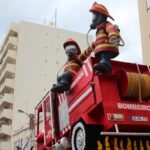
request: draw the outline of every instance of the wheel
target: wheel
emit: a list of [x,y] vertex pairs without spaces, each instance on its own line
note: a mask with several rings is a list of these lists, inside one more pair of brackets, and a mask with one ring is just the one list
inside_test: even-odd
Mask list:
[[72,150],[96,150],[97,148],[98,132],[97,128],[94,127],[96,126],[91,126],[87,125],[82,122],[79,122],[73,127],[71,139]]

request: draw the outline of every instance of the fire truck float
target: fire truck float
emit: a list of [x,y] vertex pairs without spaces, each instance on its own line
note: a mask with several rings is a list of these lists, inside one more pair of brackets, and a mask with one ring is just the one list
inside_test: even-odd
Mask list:
[[[39,104],[35,108],[37,124],[36,135],[37,133],[37,149],[40,150],[44,149],[51,150],[150,150],[150,70],[149,66],[115,61],[111,61],[113,69],[111,73],[103,74],[96,74],[93,70],[93,65],[97,62],[96,58],[90,57],[84,62],[84,64],[74,79],[70,89],[70,91],[62,93],[56,93],[48,91]],[[43,114],[43,121],[41,121],[41,114]],[[41,128],[43,128],[43,132],[41,132]]]

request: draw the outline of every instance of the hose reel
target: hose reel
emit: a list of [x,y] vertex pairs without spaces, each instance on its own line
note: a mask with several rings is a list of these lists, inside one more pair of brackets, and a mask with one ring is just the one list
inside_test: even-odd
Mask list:
[[119,72],[118,80],[119,86],[121,97],[126,98],[137,99],[141,99],[145,100],[149,98],[150,98],[150,73],[141,74],[132,72],[126,72],[125,70],[121,69]]

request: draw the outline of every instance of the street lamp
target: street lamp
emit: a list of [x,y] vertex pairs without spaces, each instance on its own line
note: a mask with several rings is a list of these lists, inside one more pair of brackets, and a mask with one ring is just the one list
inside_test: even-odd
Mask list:
[[18,109],[19,114],[20,113],[24,113],[25,114],[30,118],[29,114],[20,109]]
[[[30,140],[31,139],[33,139],[31,138],[35,135],[34,130],[34,114],[29,114],[24,111],[20,109],[18,109],[19,114],[20,113],[24,113],[27,117],[28,116],[30,120],[29,123],[29,127],[32,132],[31,131],[30,138],[25,144],[25,145],[22,150],[25,150],[27,145],[28,145],[28,144]],[[31,149],[34,147],[32,146],[30,149]]]
[[18,109],[18,110],[19,113],[23,113],[30,118],[30,123],[29,121],[30,127],[30,129],[34,129],[34,114],[29,114],[24,111],[20,109]]

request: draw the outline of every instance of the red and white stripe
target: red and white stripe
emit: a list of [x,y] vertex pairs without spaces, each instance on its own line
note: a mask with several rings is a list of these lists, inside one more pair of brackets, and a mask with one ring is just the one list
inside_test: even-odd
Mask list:
[[87,65],[90,72],[94,71],[93,70],[93,69],[89,61],[89,59],[86,59],[85,62]]
[[52,131],[52,139],[54,139],[54,132],[55,128],[54,130],[53,119],[52,121],[53,117],[53,113],[52,106],[52,101],[51,92],[49,92],[50,94],[49,93],[50,99],[50,106],[51,114],[50,112],[51,116],[51,120],[49,121],[51,121]]
[[69,108],[69,112],[70,112],[78,105],[83,101],[85,97],[89,95],[92,91],[92,87],[90,87],[76,100]]
[[60,104],[67,100],[66,92],[63,93],[58,95],[59,104]]
[[68,132],[71,128],[71,126],[69,124],[67,127],[63,129],[62,133],[64,134]]

